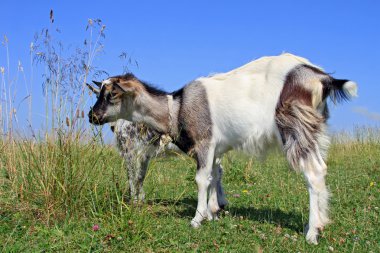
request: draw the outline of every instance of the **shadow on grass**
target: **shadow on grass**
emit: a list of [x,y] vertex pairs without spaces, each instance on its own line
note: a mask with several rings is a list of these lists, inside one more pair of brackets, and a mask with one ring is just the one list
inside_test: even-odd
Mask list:
[[[302,221],[302,217],[300,213],[294,212],[286,212],[280,209],[276,209],[266,208],[259,209],[254,207],[235,207],[228,205],[225,210],[221,212],[221,218],[225,217],[225,212],[228,211],[232,217],[238,217],[242,216],[244,219],[248,219],[256,222],[272,224],[276,226],[281,226],[281,227],[290,229],[298,233],[302,233],[304,228]],[[195,214],[197,203],[197,199],[187,197],[179,200],[167,199],[159,199],[149,200],[146,204],[153,205],[157,205],[167,207],[174,207],[174,210],[172,212],[182,218],[192,218]],[[168,215],[167,211],[166,213],[158,211],[156,214]]]
[[286,212],[282,210],[277,208],[278,209],[266,208],[258,209],[254,207],[227,207],[226,210],[230,212],[232,216],[236,216],[238,217],[242,216],[247,219],[261,223],[267,223],[272,224],[276,226],[281,226],[281,227],[290,229],[298,233],[302,233],[304,227],[302,223],[302,217],[299,213],[293,212]]

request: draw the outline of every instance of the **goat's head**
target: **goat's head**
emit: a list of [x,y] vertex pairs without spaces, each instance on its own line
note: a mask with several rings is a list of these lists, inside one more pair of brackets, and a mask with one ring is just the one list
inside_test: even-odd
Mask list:
[[100,125],[111,122],[114,122],[119,119],[130,119],[133,111],[134,101],[137,95],[141,92],[142,86],[138,79],[131,74],[127,74],[127,75],[111,77],[101,82],[92,81],[99,87],[95,88],[88,84],[87,85],[97,96],[97,100],[95,104],[88,114],[90,123]]
[[[99,88],[96,88],[91,85],[87,83],[86,84],[90,91],[92,91],[96,96],[98,98],[100,94],[100,88],[102,83],[101,82],[93,81],[93,83]],[[110,122],[109,124],[112,132],[116,131],[115,130],[115,128],[116,122]]]

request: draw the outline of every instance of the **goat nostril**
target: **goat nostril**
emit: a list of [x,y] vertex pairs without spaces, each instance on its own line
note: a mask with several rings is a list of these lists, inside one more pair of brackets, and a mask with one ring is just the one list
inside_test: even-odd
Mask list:
[[102,116],[100,116],[93,112],[93,110],[90,110],[88,114],[89,122],[95,124],[103,124]]

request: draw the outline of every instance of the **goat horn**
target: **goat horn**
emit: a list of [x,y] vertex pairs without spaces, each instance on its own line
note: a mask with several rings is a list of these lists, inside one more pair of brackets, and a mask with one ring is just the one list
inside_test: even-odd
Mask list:
[[99,87],[101,87],[102,83],[103,82],[93,81],[95,80],[91,81]]
[[87,86],[93,93],[98,94],[100,93],[100,90],[95,88],[91,85],[87,83],[86,84]]

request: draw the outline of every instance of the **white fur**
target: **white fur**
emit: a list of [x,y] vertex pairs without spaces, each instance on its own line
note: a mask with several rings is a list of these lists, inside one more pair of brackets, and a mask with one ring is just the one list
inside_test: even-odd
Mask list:
[[352,81],[350,81],[346,82],[343,86],[343,88],[347,94],[348,93],[351,97],[357,97],[357,85],[356,83]]
[[278,99],[282,90],[285,78],[289,71],[300,64],[309,62],[305,59],[288,54],[271,57],[264,57],[249,63],[239,68],[224,74],[219,74],[209,77],[198,79],[205,87],[210,108],[213,125],[213,141],[216,146],[216,154],[219,155],[231,149],[242,149],[251,154],[260,155],[266,150],[268,146],[278,141],[278,132],[275,120],[275,111]]
[[109,85],[113,83],[108,79],[107,79],[103,81],[102,82],[100,89],[101,90],[102,90],[104,85]]

